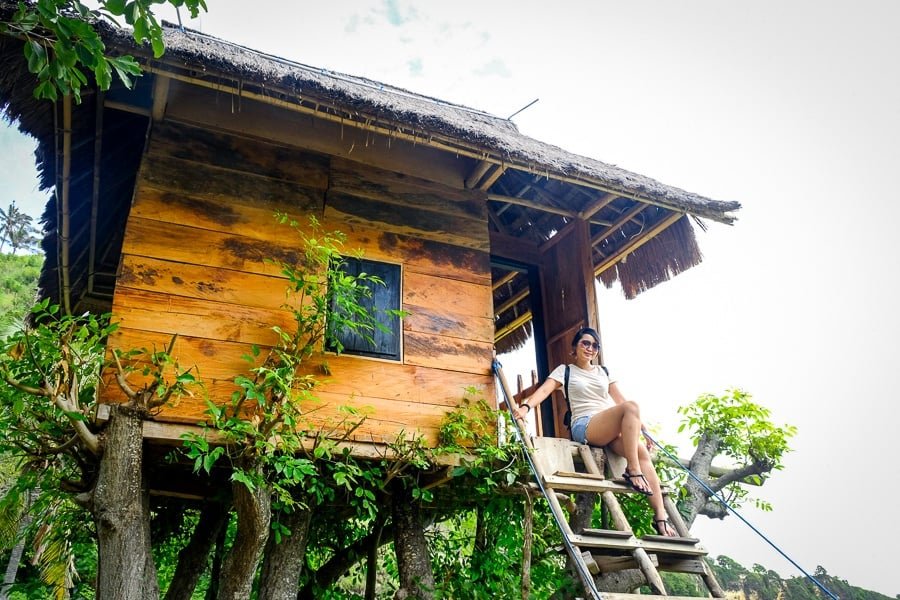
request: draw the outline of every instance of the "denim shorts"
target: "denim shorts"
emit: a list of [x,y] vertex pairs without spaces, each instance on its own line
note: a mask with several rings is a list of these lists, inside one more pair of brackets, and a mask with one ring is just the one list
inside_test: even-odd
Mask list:
[[570,432],[572,440],[582,444],[587,443],[586,434],[587,427],[592,415],[582,416],[574,420],[571,424]]

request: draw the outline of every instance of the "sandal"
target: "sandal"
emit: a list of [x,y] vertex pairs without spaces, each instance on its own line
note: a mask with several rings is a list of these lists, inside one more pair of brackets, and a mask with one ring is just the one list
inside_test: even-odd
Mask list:
[[666,537],[678,537],[677,533],[672,526],[668,519],[655,519],[653,523],[658,535]]
[[[622,477],[624,485],[637,492],[647,496],[653,496],[652,492],[649,488],[649,483],[643,474],[639,472],[637,473],[629,473],[626,469],[623,473]],[[647,489],[642,489],[636,486],[632,480],[639,477],[644,483]]]

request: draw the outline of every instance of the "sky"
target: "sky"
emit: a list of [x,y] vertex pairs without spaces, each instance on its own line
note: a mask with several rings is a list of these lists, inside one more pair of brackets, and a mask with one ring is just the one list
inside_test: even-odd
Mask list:
[[[894,439],[897,410],[896,344],[900,336],[900,249],[895,228],[900,212],[894,178],[900,153],[899,3],[891,1],[763,1],[740,3],[711,0],[608,2],[459,1],[454,2],[354,1],[332,3],[253,1],[221,0],[210,0],[210,12],[186,26],[305,64],[370,78],[507,117],[537,98],[538,102],[513,119],[527,135],[712,198],[742,202],[735,226],[713,223],[697,236],[705,258],[701,265],[627,302],[618,289],[600,291],[599,305],[605,361],[628,397],[641,403],[643,415],[663,439],[690,451],[688,440],[677,435],[677,408],[704,394],[739,386],[772,411],[773,421],[799,427],[784,468],[757,491],[775,506],[770,514],[747,507],[742,514],[810,573],[819,565],[852,583],[893,596],[899,592],[891,543],[900,533]],[[721,522],[699,518],[693,529],[713,555],[726,554],[748,566],[758,563],[791,577],[800,573],[732,516]],[[10,130],[0,130],[0,206],[13,199],[37,218],[44,197],[25,176],[33,147]]]

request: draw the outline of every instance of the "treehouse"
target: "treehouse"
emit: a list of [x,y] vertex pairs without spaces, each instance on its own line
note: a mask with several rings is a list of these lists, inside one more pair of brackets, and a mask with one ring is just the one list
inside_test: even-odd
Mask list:
[[[387,317],[373,343],[348,333],[340,356],[323,350],[309,364],[325,381],[308,411],[324,423],[338,418],[338,406],[353,406],[368,417],[351,437],[359,446],[384,444],[403,432],[420,434],[433,446],[442,419],[473,386],[493,401],[492,354],[517,348],[533,334],[540,377],[566,358],[571,332],[585,325],[600,328],[594,282],[619,283],[630,298],[701,261],[692,225],[704,219],[730,224],[739,204],[706,198],[524,136],[510,120],[359,77],[322,70],[257,52],[196,32],[167,28],[165,56],[155,60],[147,48],[136,47],[127,32],[103,26],[108,48],[136,55],[146,72],[130,91],[116,81],[108,91],[85,89],[80,104],[67,96],[53,103],[32,98],[35,80],[27,70],[20,39],[0,35],[0,103],[39,144],[37,155],[43,186],[55,191],[46,211],[45,265],[40,282],[41,294],[73,312],[111,312],[119,326],[108,342],[110,348],[164,348],[177,333],[173,353],[182,365],[195,365],[213,402],[224,402],[234,389],[233,376],[247,371],[252,346],[269,347],[277,341],[272,326],[291,327],[291,314],[284,308],[286,280],[274,260],[294,260],[299,250],[296,233],[277,224],[272,214],[282,212],[303,223],[312,215],[327,229],[347,234],[346,250],[362,250],[346,267],[379,275],[385,283],[374,296],[377,306],[405,311],[405,318]],[[174,440],[204,418],[205,401],[199,394],[162,408],[144,430],[150,441]],[[565,434],[560,421],[566,405],[561,398],[544,404],[539,424],[544,435]],[[118,386],[104,386],[101,403],[122,402]]]

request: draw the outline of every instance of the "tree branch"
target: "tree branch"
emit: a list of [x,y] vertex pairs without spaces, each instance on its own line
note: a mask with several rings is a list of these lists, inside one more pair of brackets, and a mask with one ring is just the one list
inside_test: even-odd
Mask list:
[[723,505],[716,501],[707,501],[704,505],[698,512],[712,519],[724,519],[728,514],[728,510]]
[[723,489],[731,483],[742,481],[747,477],[754,475],[762,475],[771,471],[773,467],[771,462],[763,460],[757,460],[751,463],[730,471],[710,482],[710,487],[713,491],[717,492]]

